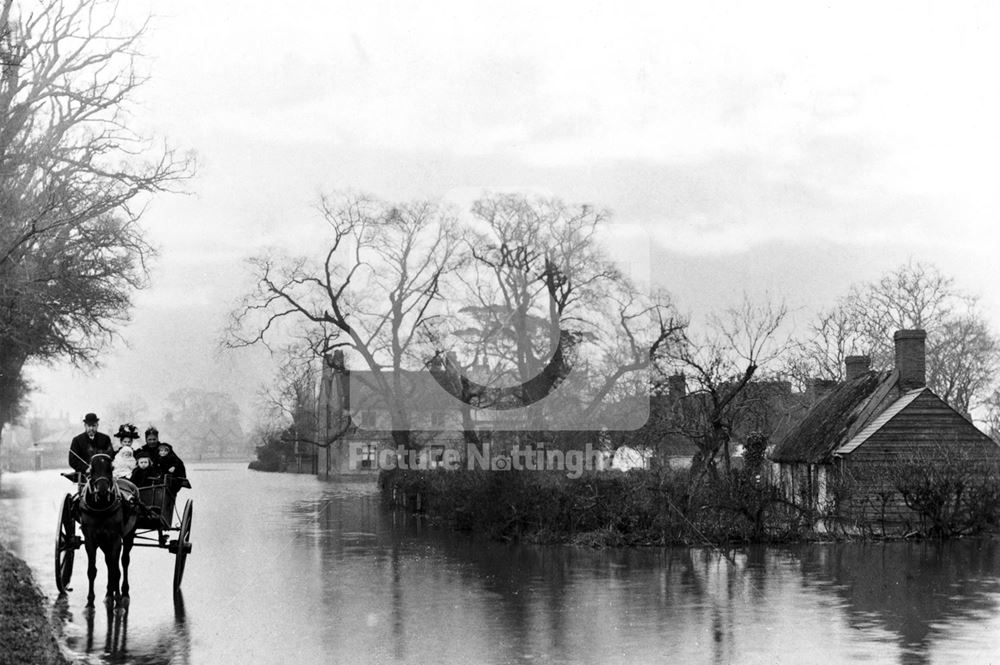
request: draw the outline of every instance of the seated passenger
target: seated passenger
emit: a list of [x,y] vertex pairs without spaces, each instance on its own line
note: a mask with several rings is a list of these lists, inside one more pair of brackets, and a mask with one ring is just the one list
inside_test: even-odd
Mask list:
[[137,487],[146,487],[155,484],[159,479],[159,474],[157,469],[153,464],[152,458],[142,449],[135,452],[136,468],[132,471],[131,480]]
[[129,478],[136,465],[132,444],[138,437],[138,433],[136,427],[131,424],[122,424],[114,437],[120,439],[120,446],[118,448],[112,463],[114,478]]
[[186,478],[186,470],[183,462],[176,454],[170,444],[165,442],[160,442],[158,446],[158,455],[157,466],[160,472],[165,475],[170,474],[173,478],[171,485],[171,489],[176,492],[182,487],[179,479]]
[[135,452],[142,449],[150,458],[154,466],[156,466],[158,458],[158,431],[156,427],[151,424],[146,430],[144,436],[145,440],[145,444]]

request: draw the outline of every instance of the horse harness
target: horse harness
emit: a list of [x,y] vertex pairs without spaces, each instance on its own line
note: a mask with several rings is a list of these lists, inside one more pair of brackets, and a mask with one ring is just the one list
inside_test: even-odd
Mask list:
[[[121,507],[122,499],[121,491],[117,483],[113,477],[106,477],[94,478],[90,476],[87,481],[85,491],[81,493],[80,506],[82,511],[92,514],[100,514],[115,511]],[[107,491],[112,495],[112,500],[109,505],[102,507],[94,506],[87,498],[97,494],[102,490],[98,484],[103,482],[108,485]],[[96,453],[91,458],[91,465],[94,458],[99,457],[106,457],[110,461],[111,457],[105,453]]]

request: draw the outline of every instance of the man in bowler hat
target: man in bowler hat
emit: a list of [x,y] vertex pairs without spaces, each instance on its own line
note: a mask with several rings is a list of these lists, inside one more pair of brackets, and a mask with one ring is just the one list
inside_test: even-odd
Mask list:
[[85,431],[73,438],[69,453],[69,464],[75,470],[81,473],[85,472],[89,467],[91,458],[95,453],[106,453],[113,456],[114,452],[110,437],[103,433],[97,431],[99,420],[95,413],[87,413],[84,418]]

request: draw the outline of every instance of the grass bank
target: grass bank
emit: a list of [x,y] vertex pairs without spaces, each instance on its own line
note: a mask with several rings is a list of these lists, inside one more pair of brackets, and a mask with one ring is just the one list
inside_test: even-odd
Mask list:
[[53,634],[46,609],[46,599],[38,588],[27,565],[0,545],[0,665],[68,665],[68,661],[63,657]]

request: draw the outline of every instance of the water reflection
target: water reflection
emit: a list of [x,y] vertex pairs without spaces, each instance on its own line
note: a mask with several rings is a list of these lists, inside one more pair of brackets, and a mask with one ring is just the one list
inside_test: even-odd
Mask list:
[[958,623],[980,622],[995,616],[998,608],[1000,547],[993,541],[858,544],[805,548],[799,554],[806,582],[831,590],[844,600],[843,608],[851,626],[859,630],[866,630],[874,626],[890,632],[900,644],[900,662],[908,665],[932,662],[930,656],[935,641],[948,636],[947,632]]
[[[502,545],[428,526],[422,518],[379,510],[375,496],[361,501],[330,504],[329,510],[308,509],[315,518],[315,545],[339,569],[352,562],[365,562],[365,574],[373,588],[385,584],[391,632],[372,634],[375,653],[380,635],[393,645],[385,659],[403,662],[428,651],[427,630],[452,643],[447,659],[456,663],[464,653],[484,662],[585,662],[656,661],[666,653],[678,660],[703,663],[776,662],[775,653],[784,653],[793,662],[852,662],[860,659],[920,663],[935,661],[934,650],[956,625],[973,632],[976,622],[995,621],[1000,597],[1000,545],[990,542],[914,543],[810,545],[790,548],[754,547],[728,554],[709,548],[590,551],[576,548]],[[991,633],[971,642],[944,645],[950,655],[976,658],[998,646]],[[812,646],[816,639],[832,640],[820,653]],[[339,598],[340,584],[330,584],[331,596]],[[355,641],[365,638],[365,629],[351,635]]]
[[[191,645],[182,593],[174,594],[174,612],[173,621],[162,621],[151,630],[146,629],[130,643],[129,624],[129,612],[99,606],[92,611],[86,610],[82,612],[86,629],[81,641],[81,636],[70,636],[66,638],[67,646],[84,654],[88,662],[95,662],[112,664],[125,663],[136,665],[189,665],[191,661]],[[74,619],[67,596],[59,597],[53,604],[53,622],[60,626],[72,624]],[[103,630],[103,643],[99,641]],[[100,643],[101,647],[95,648]]]

